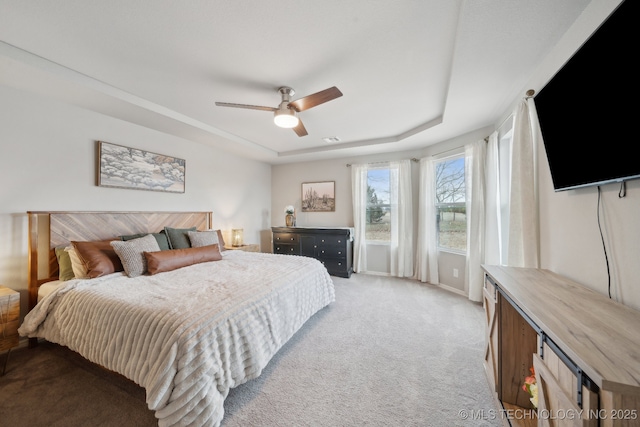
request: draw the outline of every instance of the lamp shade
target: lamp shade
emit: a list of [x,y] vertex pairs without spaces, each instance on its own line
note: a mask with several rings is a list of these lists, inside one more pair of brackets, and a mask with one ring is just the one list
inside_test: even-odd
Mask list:
[[237,247],[242,246],[243,244],[243,229],[232,229],[232,246]]

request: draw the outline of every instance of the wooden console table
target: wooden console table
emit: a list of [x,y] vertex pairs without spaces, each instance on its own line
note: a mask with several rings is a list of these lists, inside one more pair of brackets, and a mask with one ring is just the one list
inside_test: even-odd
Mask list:
[[[484,304],[486,315],[486,346],[484,366],[492,392],[505,410],[502,417],[506,425],[573,426],[640,426],[640,312],[610,299],[562,276],[546,270],[483,265],[485,271]],[[538,391],[538,410],[534,410],[522,386],[531,366],[535,366]]]

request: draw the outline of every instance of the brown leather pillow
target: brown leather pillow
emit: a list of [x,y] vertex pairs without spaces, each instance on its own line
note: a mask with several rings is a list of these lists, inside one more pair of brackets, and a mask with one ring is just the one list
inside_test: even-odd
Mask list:
[[98,241],[73,241],[71,242],[79,258],[86,268],[88,277],[93,278],[125,270],[118,256],[110,244],[111,240],[120,240],[116,238],[113,239]]
[[150,275],[174,270],[183,267],[194,264],[212,261],[217,261],[222,259],[218,244],[193,248],[174,249],[156,252],[143,252],[147,262],[147,270]]

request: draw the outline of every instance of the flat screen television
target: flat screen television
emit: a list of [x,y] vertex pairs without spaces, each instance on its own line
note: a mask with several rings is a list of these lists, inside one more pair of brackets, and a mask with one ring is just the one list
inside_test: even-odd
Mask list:
[[638,54],[637,28],[639,16],[638,11],[639,0],[625,0],[604,22],[534,98],[555,192],[640,178],[640,161],[638,137],[640,117],[637,113],[637,84],[640,74],[635,64]]

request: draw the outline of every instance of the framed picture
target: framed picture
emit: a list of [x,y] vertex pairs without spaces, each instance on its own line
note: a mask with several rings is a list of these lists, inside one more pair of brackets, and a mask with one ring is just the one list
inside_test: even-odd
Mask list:
[[178,193],[185,193],[185,160],[169,156],[154,153],[144,150],[127,147],[100,141],[98,141],[98,186]]
[[325,181],[323,182],[316,182],[302,183],[302,212],[335,212],[335,181]]

